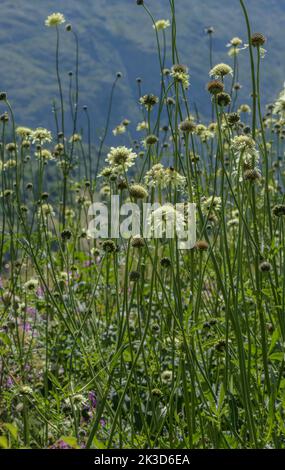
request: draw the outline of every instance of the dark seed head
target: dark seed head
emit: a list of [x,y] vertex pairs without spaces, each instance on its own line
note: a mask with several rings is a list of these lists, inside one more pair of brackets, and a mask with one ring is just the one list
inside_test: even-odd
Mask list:
[[285,205],[281,204],[279,205],[277,205],[273,207],[272,212],[274,216],[278,217],[285,216]]
[[254,33],[251,37],[251,43],[253,47],[259,47],[264,45],[266,41],[266,37],[261,33]]
[[107,253],[115,252],[116,250],[116,244],[111,240],[105,240],[102,245],[102,249]]
[[160,264],[163,268],[167,268],[171,266],[171,261],[168,257],[164,257],[160,260]]
[[261,176],[258,170],[254,168],[255,169],[249,169],[244,172],[244,179],[250,181],[254,181],[260,179]]
[[132,247],[137,248],[141,248],[145,246],[145,243],[143,238],[138,236],[133,238],[132,237],[131,245]]
[[146,145],[153,145],[157,143],[158,141],[158,139],[156,135],[151,134],[147,136],[145,140]]
[[224,85],[221,81],[217,80],[212,80],[214,81],[210,81],[207,85],[207,89],[211,95],[212,94],[215,95],[224,91]]
[[140,272],[138,271],[131,271],[129,277],[130,281],[133,282],[137,282],[140,278]]
[[192,133],[194,132],[196,128],[196,124],[189,119],[186,119],[180,123],[179,126],[180,131],[186,133]]
[[205,31],[206,33],[210,35],[214,33],[214,28],[211,26],[205,29]]
[[65,241],[70,240],[70,239],[72,235],[71,231],[67,229],[63,230],[61,233],[61,237],[63,241]]
[[238,113],[230,113],[227,118],[228,120],[229,125],[233,125],[239,122],[240,121],[240,117]]
[[259,268],[261,272],[270,272],[272,268],[272,266],[268,261],[264,261],[260,263]]
[[220,352],[221,352],[225,349],[226,343],[226,341],[222,340],[221,340],[215,345],[215,349]]
[[228,106],[231,102],[231,98],[229,94],[224,92],[221,92],[216,95],[217,100],[217,104],[222,107],[224,107]]
[[135,199],[144,199],[148,197],[148,193],[147,191],[142,185],[138,184],[134,184],[130,186],[129,189],[130,196],[134,198]]

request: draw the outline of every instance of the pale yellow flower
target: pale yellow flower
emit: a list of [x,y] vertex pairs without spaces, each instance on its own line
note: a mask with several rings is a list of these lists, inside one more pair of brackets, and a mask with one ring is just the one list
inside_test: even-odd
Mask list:
[[220,63],[215,66],[210,70],[209,75],[212,77],[218,78],[222,78],[228,74],[233,75],[233,68],[228,65],[224,63]]
[[54,13],[50,15],[49,15],[45,21],[45,25],[48,27],[55,27],[65,22],[65,18],[63,14],[59,13]]
[[170,22],[169,20],[159,19],[161,20],[157,20],[153,26],[153,28],[157,30],[157,31],[166,29],[166,28],[170,27]]

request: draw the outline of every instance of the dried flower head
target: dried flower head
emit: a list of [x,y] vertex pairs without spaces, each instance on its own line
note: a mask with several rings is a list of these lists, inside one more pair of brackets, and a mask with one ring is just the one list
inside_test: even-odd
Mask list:
[[148,197],[148,193],[146,189],[142,185],[138,184],[134,184],[130,186],[129,189],[130,196],[134,198],[135,199],[144,199]]
[[112,240],[105,240],[102,245],[102,249],[107,253],[115,252],[117,249],[115,242]]
[[212,80],[214,81],[210,81],[207,85],[207,89],[211,95],[212,94],[215,95],[224,91],[224,85],[221,81],[217,80]]
[[66,229],[61,232],[61,237],[63,241],[67,241],[71,239],[72,235],[72,232],[70,230]]
[[135,248],[141,248],[145,246],[145,242],[143,238],[139,235],[137,235],[133,237],[131,241],[131,246]]
[[161,267],[165,268],[169,268],[171,266],[171,262],[170,258],[166,257],[162,257],[164,258],[161,258],[160,263]]
[[193,121],[193,120],[187,118],[179,124],[179,128],[181,132],[187,133],[191,133],[195,132],[196,126],[196,125]]
[[152,134],[148,135],[144,140],[144,142],[146,146],[150,146],[156,144],[158,141],[158,137],[156,135]]
[[224,107],[228,106],[231,102],[231,98],[229,94],[225,92],[221,92],[223,93],[218,93],[216,96],[217,104],[222,107]]
[[253,47],[260,47],[264,45],[266,41],[266,37],[261,33],[254,33],[251,37],[251,43]]
[[240,121],[240,117],[238,113],[230,113],[229,115],[228,113],[227,120],[229,125],[231,126],[236,124]]
[[257,180],[261,178],[261,175],[258,169],[256,168],[252,168],[254,169],[249,169],[245,170],[244,175],[243,173],[244,180],[253,181]]
[[273,207],[272,212],[274,216],[278,217],[285,216],[285,205],[283,204],[279,204],[281,205],[277,205]]
[[140,278],[140,272],[138,271],[131,271],[129,275],[129,278],[131,282],[138,282]]

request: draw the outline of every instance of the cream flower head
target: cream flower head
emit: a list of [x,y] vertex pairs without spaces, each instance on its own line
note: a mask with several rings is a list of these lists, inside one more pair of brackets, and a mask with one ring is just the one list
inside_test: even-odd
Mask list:
[[153,28],[159,31],[159,30],[163,30],[169,27],[170,27],[170,21],[168,20],[161,19],[157,21],[156,21],[154,25],[153,24]]
[[51,13],[53,14],[49,15],[45,21],[45,25],[48,27],[54,27],[64,23],[65,22],[65,18],[63,14],[59,13]]
[[109,163],[111,167],[120,169],[118,168],[126,169],[134,165],[137,154],[132,151],[132,149],[128,149],[128,148],[124,146],[114,148],[113,146],[107,156],[106,161],[107,162]]
[[212,77],[218,78],[222,78],[228,74],[233,75],[233,68],[228,65],[224,63],[220,63],[215,66],[210,70],[209,75]]

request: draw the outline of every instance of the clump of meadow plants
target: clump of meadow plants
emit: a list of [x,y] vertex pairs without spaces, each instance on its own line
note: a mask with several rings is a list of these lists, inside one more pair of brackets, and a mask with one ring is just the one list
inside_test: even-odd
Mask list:
[[[266,39],[263,33],[252,33],[244,1],[240,1],[247,29],[247,38],[229,38],[227,55],[216,61],[213,26],[206,29],[209,42],[209,76],[204,77],[209,103],[208,119],[201,120],[193,105],[191,91],[192,66],[183,62],[177,46],[178,23],[175,17],[175,1],[171,0],[167,19],[154,19],[146,1],[137,0],[138,14],[146,15],[158,52],[161,90],[157,95],[138,77],[140,121],[134,123],[128,115],[111,130],[110,118],[117,81],[124,78],[117,72],[107,107],[106,125],[98,142],[91,142],[88,106],[79,107],[79,38],[74,25],[68,24],[64,29],[65,16],[54,12],[45,20],[55,46],[58,99],[54,104],[55,125],[53,130],[27,127],[13,112],[7,92],[0,92],[0,177],[1,181],[0,296],[0,446],[6,448],[284,448],[284,353],[285,325],[284,222],[285,218],[284,187],[285,90],[264,110],[262,106],[262,70],[266,65]],[[145,203],[152,203],[153,210],[146,219],[147,237],[140,222],[131,237],[116,231],[116,216],[104,218],[106,236],[94,237],[95,224],[90,224],[90,208],[94,200],[109,210],[116,196],[119,210],[128,204],[142,211]],[[65,104],[60,52],[62,34],[68,34],[75,51],[75,71],[70,72],[71,100]],[[188,203],[196,204],[196,240],[189,248],[179,244],[179,237],[185,228]],[[239,54],[248,54],[248,82],[253,89],[249,103],[240,101]],[[167,220],[177,221],[181,231],[169,238]],[[81,113],[87,123],[86,135],[79,126]]]

